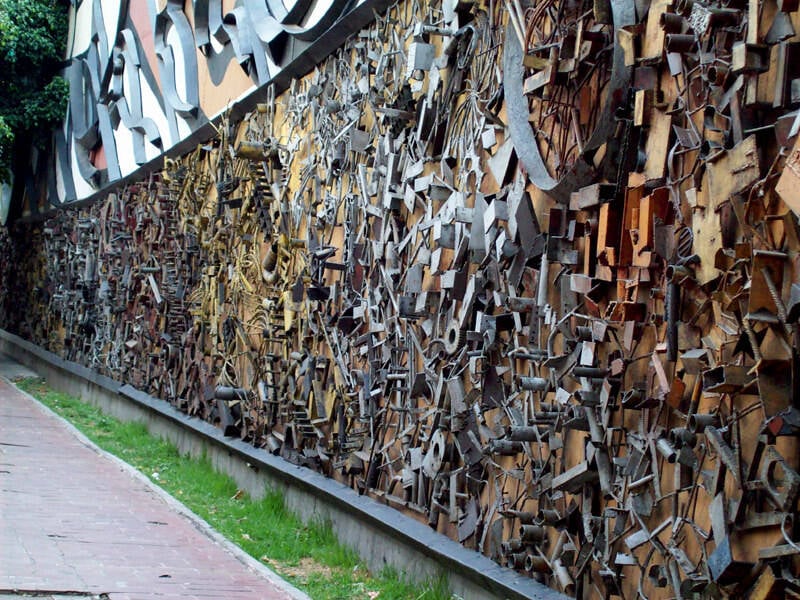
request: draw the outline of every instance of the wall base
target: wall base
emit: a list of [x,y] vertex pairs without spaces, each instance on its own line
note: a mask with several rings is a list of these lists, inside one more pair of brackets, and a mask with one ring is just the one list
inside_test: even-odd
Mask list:
[[182,413],[167,403],[55,355],[8,332],[0,330],[0,350],[45,377],[51,387],[87,401],[120,420],[144,423],[150,432],[175,444],[182,453],[197,457],[205,454],[216,469],[229,475],[254,498],[262,498],[267,488],[281,490],[289,508],[305,521],[316,519],[330,522],[337,537],[342,543],[354,549],[373,571],[389,566],[418,582],[445,574],[452,592],[465,599],[531,599],[554,600],[566,597],[528,578],[501,567],[486,557],[465,548],[396,510],[360,495],[347,486],[308,469],[297,466],[237,439],[224,437],[221,431],[209,423]]

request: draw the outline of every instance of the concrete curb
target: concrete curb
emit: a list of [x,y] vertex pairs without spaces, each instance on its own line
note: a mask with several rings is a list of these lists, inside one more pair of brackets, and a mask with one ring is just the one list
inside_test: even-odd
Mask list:
[[0,379],[15,387],[17,391],[32,401],[40,411],[57,420],[83,445],[105,459],[111,462],[131,477],[139,482],[163,501],[170,509],[190,521],[197,530],[225,550],[251,571],[268,581],[287,595],[291,600],[312,600],[309,596],[282,578],[272,570],[245,552],[214,529],[210,524],[131,465],[99,447],[68,421],[53,411],[33,396],[16,386],[15,382],[0,374]]
[[372,569],[377,571],[389,564],[413,580],[420,581],[443,574],[447,576],[453,592],[465,599],[500,599],[563,600],[567,597],[525,576],[499,565],[480,553],[470,550],[388,505],[358,494],[348,486],[309,469],[298,466],[237,439],[224,437],[219,429],[207,422],[181,412],[168,403],[60,357],[10,333],[0,329],[0,350],[27,366],[44,373],[51,386],[81,397],[123,420],[138,420],[146,423],[151,432],[169,439],[183,452],[198,455],[207,452],[214,467],[233,476],[238,485],[255,497],[263,494],[265,485],[283,491],[289,507],[305,520],[317,519],[330,521],[339,540],[356,550]]

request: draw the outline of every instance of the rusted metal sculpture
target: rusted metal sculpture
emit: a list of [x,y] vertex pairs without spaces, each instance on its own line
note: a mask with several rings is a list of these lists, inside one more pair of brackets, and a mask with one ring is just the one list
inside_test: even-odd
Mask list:
[[167,161],[164,170],[90,207],[56,214],[3,271],[31,305],[25,314],[6,312],[7,323],[62,355],[148,391],[272,453],[340,479],[519,571],[575,596],[770,598],[797,595],[798,399],[799,212],[795,3],[607,2],[573,3],[556,0],[529,5],[515,1],[489,4],[400,4],[284,94],[260,106],[238,126],[223,121],[215,138],[186,156]]

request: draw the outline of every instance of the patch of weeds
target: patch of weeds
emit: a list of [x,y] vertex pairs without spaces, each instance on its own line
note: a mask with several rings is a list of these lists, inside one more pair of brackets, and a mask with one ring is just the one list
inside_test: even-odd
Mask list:
[[215,471],[207,457],[193,458],[181,455],[173,444],[151,436],[143,424],[120,421],[105,414],[97,408],[74,397],[52,390],[42,379],[25,379],[15,383],[19,388],[31,394],[52,410],[70,422],[101,448],[129,463],[187,506],[227,538],[315,599],[324,600],[448,600],[452,598],[446,579],[441,577],[421,585],[408,582],[396,569],[386,568],[375,574],[371,573],[353,550],[339,543],[329,523],[305,523],[286,507],[283,494],[269,490],[264,497],[256,500],[240,490],[231,478]]

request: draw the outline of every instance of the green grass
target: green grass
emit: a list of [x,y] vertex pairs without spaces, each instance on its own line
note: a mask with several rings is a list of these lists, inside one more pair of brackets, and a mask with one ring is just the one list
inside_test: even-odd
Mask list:
[[409,583],[394,569],[385,569],[379,573],[370,573],[354,551],[337,542],[329,523],[304,523],[287,508],[281,493],[270,491],[262,500],[254,500],[239,490],[231,477],[215,472],[207,458],[196,459],[181,455],[173,444],[150,435],[143,424],[122,422],[106,415],[96,408],[73,397],[52,390],[40,379],[26,379],[16,382],[19,388],[29,393],[70,422],[101,448],[129,463],[208,522],[214,528],[253,557],[260,560],[315,599],[326,600],[358,598],[388,600],[414,599],[423,600],[443,600],[452,598],[445,579],[436,579],[423,586]]

